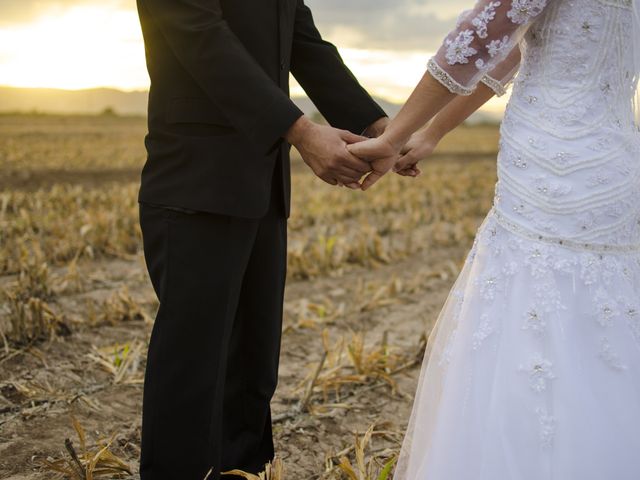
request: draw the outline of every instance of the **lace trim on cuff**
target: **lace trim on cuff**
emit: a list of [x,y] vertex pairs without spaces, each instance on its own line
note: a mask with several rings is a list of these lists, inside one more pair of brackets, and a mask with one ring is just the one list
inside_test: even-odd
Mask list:
[[432,76],[452,93],[459,95],[467,96],[473,94],[473,89],[466,88],[453,79],[449,74],[438,65],[434,59],[431,59],[428,63],[427,70]]
[[489,88],[494,91],[497,96],[500,97],[506,94],[506,88],[497,80],[486,74],[480,81]]

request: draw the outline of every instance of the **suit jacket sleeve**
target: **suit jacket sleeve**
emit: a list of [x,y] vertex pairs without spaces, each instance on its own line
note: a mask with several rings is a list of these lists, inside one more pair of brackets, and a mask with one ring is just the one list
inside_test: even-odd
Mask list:
[[303,114],[281,89],[268,76],[257,62],[247,51],[225,21],[219,0],[142,0],[152,18],[162,33],[174,54],[211,100],[223,113],[234,127],[253,141],[263,153],[268,153],[274,149],[291,125]]
[[386,114],[376,103],[358,82],[343,61],[335,46],[323,40],[315,25],[310,9],[304,4],[304,0],[298,0],[296,14],[291,64],[291,71],[307,94],[331,125],[357,133],[363,132],[367,127]]

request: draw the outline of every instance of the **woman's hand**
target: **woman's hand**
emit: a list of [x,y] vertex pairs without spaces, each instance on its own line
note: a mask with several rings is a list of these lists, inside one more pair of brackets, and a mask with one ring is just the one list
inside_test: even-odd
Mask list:
[[422,173],[418,167],[418,163],[423,160],[432,155],[438,143],[437,139],[429,133],[428,128],[414,134],[410,139],[402,150],[402,155],[394,167],[394,171],[401,176],[416,177]]
[[372,171],[367,176],[364,180],[361,187],[365,191],[376,183],[387,173],[394,167],[399,157],[399,149],[390,143],[383,134],[381,137],[349,145],[348,149],[354,155],[362,160],[370,162]]

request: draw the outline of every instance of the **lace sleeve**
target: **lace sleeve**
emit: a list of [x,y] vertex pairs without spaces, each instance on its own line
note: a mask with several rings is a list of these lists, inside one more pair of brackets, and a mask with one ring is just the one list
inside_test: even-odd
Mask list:
[[[438,52],[429,62],[428,72],[455,94],[470,95],[478,82],[484,78],[492,78],[501,84],[507,84],[503,80],[514,74],[519,62],[519,51],[516,64],[511,64],[509,71],[501,74],[502,79],[492,75],[494,69],[498,69],[515,54],[516,47],[524,31],[544,10],[552,0],[479,0],[473,10],[465,12],[459,18],[457,27],[448,35]],[[509,65],[505,63],[505,68]]]
[[516,45],[503,61],[496,66],[493,70],[483,76],[481,80],[483,84],[484,84],[493,90],[499,97],[505,94],[509,85],[514,78],[520,67],[521,55],[520,47]]

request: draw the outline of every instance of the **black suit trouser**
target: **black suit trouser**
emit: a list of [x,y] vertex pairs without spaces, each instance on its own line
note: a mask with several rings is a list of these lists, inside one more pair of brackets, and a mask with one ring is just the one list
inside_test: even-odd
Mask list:
[[141,466],[141,480],[202,480],[212,467],[209,480],[219,479],[219,472],[237,468],[256,474],[274,455],[271,426],[270,401],[276,388],[282,324],[282,310],[286,269],[286,240],[287,230],[280,183],[276,173],[269,211],[263,219],[250,220],[206,213],[175,210],[140,204],[140,216],[147,267],[160,304],[150,341],[144,387]]

